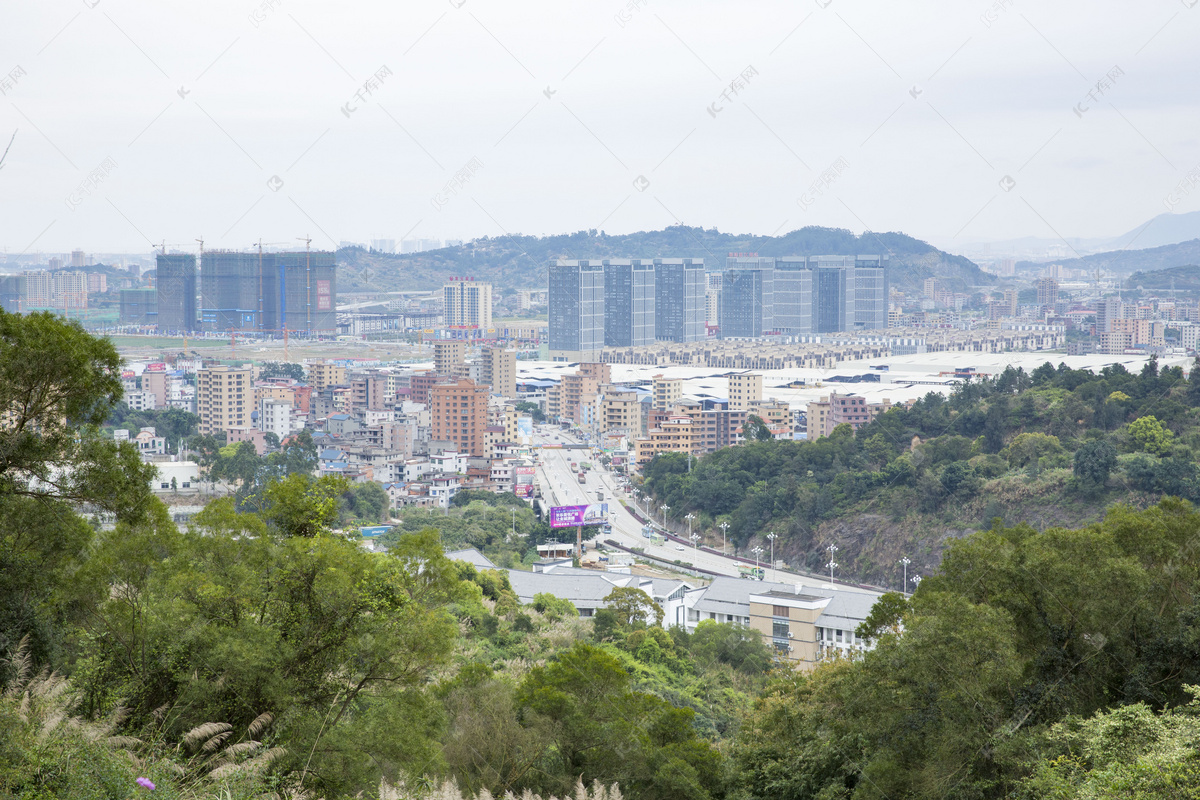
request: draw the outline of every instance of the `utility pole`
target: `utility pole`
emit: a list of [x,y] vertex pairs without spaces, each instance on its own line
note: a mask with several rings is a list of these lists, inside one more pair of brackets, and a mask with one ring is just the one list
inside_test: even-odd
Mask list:
[[907,593],[908,578],[907,577],[907,568],[912,561],[907,557],[903,557],[897,562],[903,566],[903,573],[902,592]]
[[773,531],[768,534],[767,538],[769,539],[770,543],[771,562],[773,571],[773,580],[777,580],[777,569],[773,554],[773,550],[774,542],[776,538],[776,535]]
[[830,560],[827,565],[830,570],[830,578],[831,584],[834,580],[834,571],[839,565],[834,560],[834,555],[839,548],[834,544],[832,544],[827,547],[830,553]]
[[729,526],[728,522],[722,522],[719,526],[722,530],[723,537],[722,552],[723,556],[726,552],[726,533]]

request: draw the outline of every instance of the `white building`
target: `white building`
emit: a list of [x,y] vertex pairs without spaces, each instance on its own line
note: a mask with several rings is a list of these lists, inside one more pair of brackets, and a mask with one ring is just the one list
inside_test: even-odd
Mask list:
[[282,400],[267,397],[261,400],[259,412],[258,427],[261,431],[274,433],[281,441],[293,432],[292,404]]
[[139,411],[154,410],[156,406],[156,396],[153,392],[137,390],[124,393],[124,400],[127,406],[132,410]]
[[158,471],[156,478],[151,481],[151,491],[160,494],[181,490],[188,490],[198,486],[199,478],[199,467],[196,462],[188,461],[165,461],[155,463]]

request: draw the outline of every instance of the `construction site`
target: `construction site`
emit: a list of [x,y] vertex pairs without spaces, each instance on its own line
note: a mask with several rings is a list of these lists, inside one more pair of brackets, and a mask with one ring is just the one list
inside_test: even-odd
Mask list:
[[253,334],[336,333],[336,256],[330,251],[266,252],[251,251],[213,250],[202,252],[198,271],[195,256],[188,254],[158,254],[157,259],[157,325],[159,333],[224,332]]

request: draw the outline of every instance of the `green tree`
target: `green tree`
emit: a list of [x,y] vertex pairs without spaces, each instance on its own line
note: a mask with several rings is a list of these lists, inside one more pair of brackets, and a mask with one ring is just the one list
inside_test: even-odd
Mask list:
[[1110,474],[1117,464],[1117,451],[1110,441],[1101,439],[1085,442],[1075,453],[1073,463],[1073,475],[1086,486],[1094,488],[1101,488],[1106,484]]
[[350,513],[363,520],[378,523],[383,519],[388,507],[389,499],[381,485],[373,481],[351,484],[345,495],[345,506]]
[[880,596],[865,619],[856,630],[857,635],[867,640],[874,640],[886,633],[899,633],[904,616],[908,609],[908,601],[905,595],[897,592],[887,592]]
[[339,520],[342,499],[349,489],[349,481],[342,476],[328,476],[317,479],[305,474],[296,473],[269,484],[263,492],[263,508],[262,517],[284,536],[310,538],[329,531]]
[[514,406],[517,411],[523,414],[529,415],[535,423],[539,424],[545,422],[546,418],[544,413],[538,404],[527,401],[516,402]]
[[743,436],[748,441],[754,440],[761,441],[772,441],[774,437],[770,429],[762,419],[761,417],[751,414],[747,418],[743,426]]
[[1173,434],[1168,430],[1164,429],[1163,425],[1154,416],[1150,415],[1137,418],[1126,427],[1131,442],[1135,448],[1147,453],[1160,456],[1166,454],[1171,449]]
[[301,364],[286,362],[267,362],[261,365],[259,376],[261,380],[280,378],[288,379],[300,382],[305,382],[304,368]]
[[630,587],[615,587],[604,599],[607,608],[616,615],[618,625],[625,630],[652,624],[661,627],[664,611],[644,590]]

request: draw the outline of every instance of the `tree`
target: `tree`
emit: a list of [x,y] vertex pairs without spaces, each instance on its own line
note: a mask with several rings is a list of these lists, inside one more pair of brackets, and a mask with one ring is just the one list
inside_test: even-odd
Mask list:
[[304,368],[301,364],[286,362],[266,362],[260,368],[259,379],[264,380],[278,378],[290,379],[299,382],[304,382],[305,378]]
[[1163,455],[1171,449],[1173,434],[1164,428],[1161,423],[1153,415],[1140,417],[1129,424],[1127,430],[1132,444],[1138,449],[1153,455]]
[[1111,472],[1117,466],[1117,451],[1110,441],[1099,439],[1084,443],[1075,453],[1073,464],[1073,473],[1076,478],[1088,487],[1094,488],[1103,487],[1106,483]]
[[389,499],[381,485],[373,481],[351,484],[345,495],[347,509],[357,517],[364,520],[377,523],[382,520],[388,507]]
[[629,587],[616,587],[603,599],[609,609],[616,615],[618,625],[625,629],[644,627],[653,619],[653,625],[660,626],[664,615],[663,609],[643,590]]
[[516,402],[514,407],[518,412],[529,415],[535,423],[539,424],[545,422],[546,418],[544,413],[538,404],[527,401]]
[[277,450],[280,445],[280,440],[277,434],[272,431],[266,431],[264,434],[264,440],[267,447],[273,450]]
[[887,592],[879,597],[866,618],[858,627],[856,631],[857,635],[868,640],[876,639],[886,633],[895,633],[899,632],[904,616],[908,609],[908,601],[904,594],[893,592]]
[[91,504],[129,519],[145,513],[151,500],[149,485],[157,470],[151,465],[143,464],[131,444],[119,445],[98,432],[121,397],[120,358],[110,341],[88,335],[76,321],[68,322],[47,311],[20,316],[0,310],[0,495]]
[[263,494],[264,506],[262,514],[264,519],[283,535],[291,537],[311,538],[331,529],[338,522],[342,499],[349,489],[349,481],[342,476],[327,476],[317,479],[305,474],[296,473],[274,482],[265,487]]
[[761,417],[752,414],[748,416],[743,426],[743,435],[746,440],[769,441],[774,439],[774,435]]
[[1200,355],[1197,355],[1191,366],[1189,373],[1189,377],[1186,391],[1186,396],[1191,407],[1196,408],[1200,408]]

